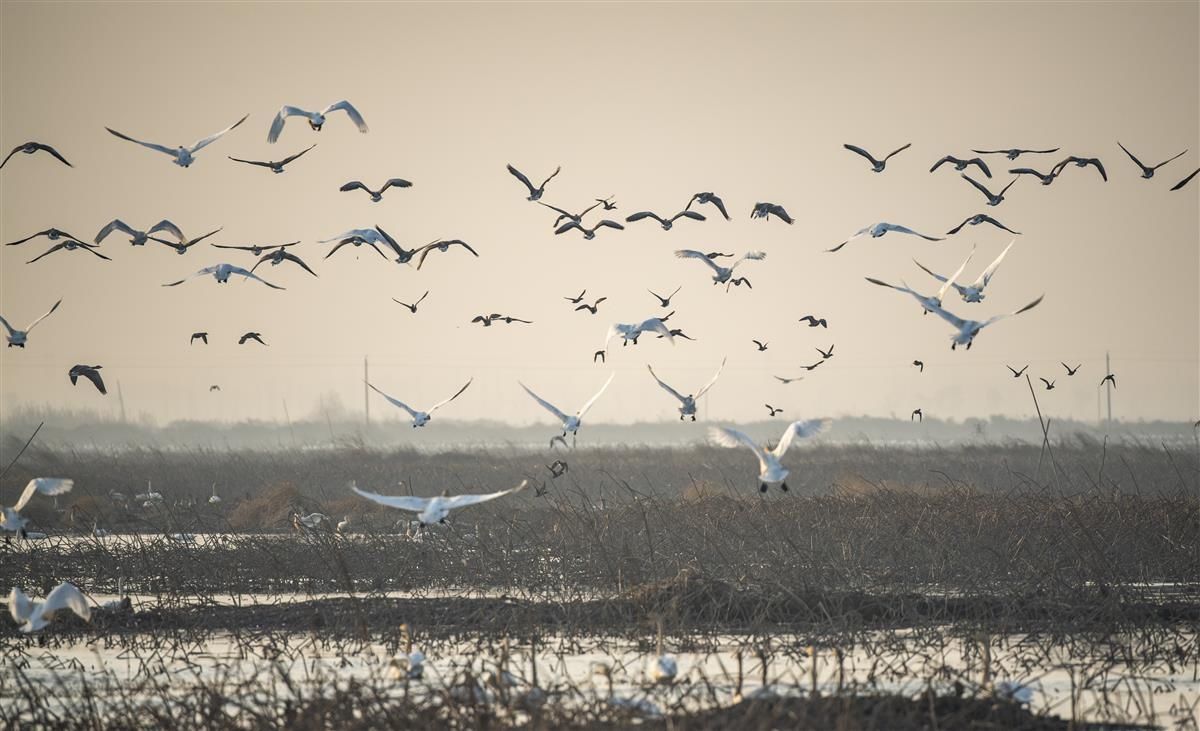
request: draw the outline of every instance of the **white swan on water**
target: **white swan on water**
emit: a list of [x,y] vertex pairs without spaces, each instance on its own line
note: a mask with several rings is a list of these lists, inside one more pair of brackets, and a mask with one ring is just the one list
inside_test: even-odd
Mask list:
[[9,594],[8,605],[11,616],[18,623],[20,631],[24,633],[36,632],[47,626],[55,613],[67,608],[86,621],[90,621],[91,611],[86,599],[80,590],[71,583],[64,582],[55,587],[41,603],[31,599],[20,589],[14,587]]

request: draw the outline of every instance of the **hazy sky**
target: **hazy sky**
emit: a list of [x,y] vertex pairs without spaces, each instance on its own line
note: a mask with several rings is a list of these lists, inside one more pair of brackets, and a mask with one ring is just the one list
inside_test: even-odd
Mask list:
[[[102,244],[112,263],[75,251],[24,264],[51,244],[44,239],[0,251],[0,313],[21,327],[64,296],[60,310],[33,331],[28,349],[0,349],[0,411],[31,403],[115,411],[118,381],[130,411],[168,419],[281,419],[285,399],[294,419],[312,414],[322,396],[361,409],[363,355],[377,386],[420,407],[439,401],[474,375],[474,386],[440,415],[528,422],[550,418],[519,389],[518,378],[566,410],[575,410],[615,371],[617,379],[590,415],[596,421],[675,419],[675,402],[649,379],[645,363],[685,393],[699,388],[726,355],[730,363],[706,405],[710,420],[760,419],[767,401],[793,416],[924,413],[944,417],[1032,414],[1027,388],[1003,367],[1008,362],[1059,382],[1041,401],[1051,416],[1094,418],[1106,349],[1120,380],[1114,403],[1119,418],[1196,419],[1200,397],[1200,182],[1168,192],[1200,160],[1200,6],[1195,2],[1110,4],[218,4],[20,3],[0,3],[0,148],[34,139],[54,145],[76,165],[72,170],[43,155],[14,157],[0,173],[0,234],[7,242],[53,225],[89,239],[114,216],[141,228],[168,217],[193,236],[223,225],[217,244],[304,242],[293,249],[319,273],[319,280],[290,265],[258,270],[286,292],[239,280],[219,288],[211,278],[160,287],[218,261],[250,266],[251,255],[199,245],[183,257],[158,244],[136,249],[116,234]],[[863,282],[868,275],[930,291],[935,285],[910,259],[947,273],[977,244],[971,279],[1010,241],[1008,233],[983,225],[936,244],[894,234],[823,253],[855,230],[881,219],[937,234],[984,210],[1022,233],[980,305],[948,300],[948,309],[979,320],[1047,295],[1040,308],[984,331],[970,352],[949,350],[951,328],[906,297]],[[668,233],[645,221],[589,241],[552,232],[553,213],[533,203],[504,167],[509,161],[538,180],[563,165],[543,200],[573,210],[614,194],[622,217],[640,209],[674,213],[698,190],[722,195],[734,220],[684,221]],[[942,155],[1013,146],[1063,150],[1017,161],[1045,171],[1066,154],[1101,157],[1111,180],[1072,166],[1048,189],[1023,178],[995,210],[949,167],[927,172]],[[440,237],[466,239],[482,254],[434,254],[419,273],[362,249],[325,259],[322,238],[378,223],[409,247]],[[662,314],[646,288],[667,292],[679,286],[673,321],[698,342],[644,339],[636,349],[615,347],[606,366],[591,364],[608,325]],[[676,248],[767,251],[767,260],[743,265],[754,289],[714,287],[703,264],[674,258]],[[280,104],[318,108],[343,97],[357,105],[372,129],[361,136],[344,115],[333,115],[319,135],[294,118],[274,146],[264,138]],[[250,113],[249,119],[182,170],[164,155],[115,139],[103,127],[162,144],[189,144]],[[375,203],[337,187],[355,178],[374,186],[395,175],[415,182]],[[102,364],[113,395],[70,385],[65,372],[75,363]],[[850,141],[882,154],[911,141],[880,176],[841,145]],[[319,143],[281,176],[225,158],[277,159]],[[1118,147],[1118,139],[1148,163],[1191,149],[1146,182]],[[797,220],[793,226],[747,218],[755,201],[780,202]],[[473,327],[470,317],[491,310],[533,319],[533,326]],[[582,290],[608,298],[596,316],[575,312],[562,298]],[[771,375],[795,376],[832,343],[836,357],[797,383],[782,387]],[[995,190],[1007,183],[1009,161],[989,155]],[[811,312],[829,319],[829,330],[806,328],[796,318]],[[390,299],[408,300],[431,291],[416,317]],[[249,330],[260,331],[271,347],[235,344]],[[395,419],[395,410],[374,397],[372,414]],[[208,330],[210,346],[188,346],[189,334]],[[1070,380],[1058,361],[1085,366]]]

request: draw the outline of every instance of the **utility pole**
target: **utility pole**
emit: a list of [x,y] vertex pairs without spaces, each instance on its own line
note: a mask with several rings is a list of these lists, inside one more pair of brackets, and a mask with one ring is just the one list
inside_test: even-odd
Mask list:
[[126,423],[126,411],[120,382],[118,379],[117,384],[118,397],[120,409],[120,420],[122,424]]
[[364,372],[363,380],[365,417],[365,426],[369,428],[370,421],[369,394],[368,383],[369,379],[368,372],[368,361],[367,356],[364,356],[363,364]]
[[293,447],[296,446],[296,443],[294,430],[288,409],[286,399],[283,399],[283,408],[291,436]]
[[[1112,418],[1112,401],[1111,397],[1112,393],[1112,381],[1106,381],[1107,417],[1107,421],[1111,426]],[[1106,351],[1106,365],[1105,374],[1107,375],[1111,373],[1110,354]]]

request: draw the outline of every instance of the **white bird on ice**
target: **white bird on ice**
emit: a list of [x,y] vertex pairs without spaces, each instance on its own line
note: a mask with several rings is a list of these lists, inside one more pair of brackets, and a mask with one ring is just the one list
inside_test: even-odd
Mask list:
[[109,132],[117,137],[172,156],[176,165],[186,168],[194,161],[194,154],[217,140],[225,134],[238,126],[248,118],[248,114],[229,127],[208,137],[198,140],[189,147],[181,146],[173,148],[153,143],[138,140],[106,127]]
[[334,111],[343,110],[362,134],[368,132],[368,128],[363,118],[356,108],[348,101],[342,100],[329,105],[318,112],[311,112],[292,106],[284,105],[277,114],[270,127],[267,139],[269,143],[276,143],[289,116],[301,116],[306,118],[311,128],[315,131],[320,131],[326,120],[326,115]]
[[758,459],[760,467],[760,492],[766,492],[769,485],[778,485],[785,493],[788,489],[786,480],[790,472],[781,465],[780,461],[790,447],[796,437],[810,437],[823,431],[831,423],[826,418],[817,420],[797,421],[789,425],[773,450],[768,451],[745,433],[728,427],[713,427],[710,431],[710,437],[719,445],[725,447],[745,446],[752,450]]
[[473,377],[452,396],[431,406],[427,411],[416,410],[404,403],[390,396],[368,382],[367,385],[382,396],[393,405],[405,410],[413,420],[412,428],[424,427],[431,419],[432,413],[441,407],[451,402],[464,392],[473,382]]
[[960,285],[952,282],[957,278],[957,274],[949,280],[925,267],[914,259],[914,263],[923,270],[938,280],[944,282],[949,282],[960,295],[965,302],[972,303],[981,302],[984,298],[984,290],[989,283],[999,265],[1004,259],[1014,243],[1014,238],[1010,243],[1000,254],[983,272],[975,282],[968,285]]
[[563,428],[563,438],[570,432],[574,437],[580,427],[582,418],[604,392],[615,377],[614,372],[596,394],[590,399],[573,415],[569,416],[553,405],[540,397],[522,383],[518,382],[526,392],[544,408],[561,421]]
[[61,303],[61,298],[45,313],[36,319],[23,330],[19,330],[12,327],[8,321],[2,316],[0,316],[0,323],[5,327],[8,347],[13,347],[24,348],[26,344],[28,333],[40,322],[54,312]]
[[649,371],[660,387],[661,387],[681,402],[679,409],[681,421],[690,416],[692,421],[696,421],[696,401],[703,396],[715,383],[719,377],[727,360],[723,359],[716,373],[698,392],[685,396],[657,377],[651,366],[647,365]]
[[29,522],[19,514],[36,494],[55,496],[69,492],[73,487],[73,480],[60,478],[33,478],[26,486],[14,506],[0,509],[0,530],[17,532],[20,537],[25,538],[24,526]]
[[86,599],[80,590],[71,583],[62,582],[50,592],[42,602],[33,601],[20,589],[14,587],[11,591],[8,600],[9,613],[18,624],[21,632],[26,633],[36,632],[47,626],[55,613],[67,608],[86,621],[90,621],[91,611]]
[[734,260],[728,267],[720,265],[701,251],[682,249],[675,251],[675,256],[679,258],[692,258],[700,260],[709,266],[714,272],[712,279],[714,284],[727,283],[732,276],[734,269],[742,262],[746,260],[765,260],[766,254],[760,251],[751,251],[744,254],[739,258]]
[[231,275],[238,275],[258,281],[274,289],[280,290],[287,289],[268,282],[247,269],[227,263],[223,263],[206,267],[183,279],[162,285],[166,287],[176,286],[192,278],[211,275],[215,278],[218,284],[225,284]]
[[487,494],[471,494],[451,496],[446,493],[440,496],[429,498],[410,496],[390,496],[364,491],[355,486],[350,487],[355,493],[374,502],[385,506],[417,513],[417,517],[422,526],[426,526],[444,522],[452,510],[489,501],[524,490],[527,486],[529,480],[524,480],[515,488]]

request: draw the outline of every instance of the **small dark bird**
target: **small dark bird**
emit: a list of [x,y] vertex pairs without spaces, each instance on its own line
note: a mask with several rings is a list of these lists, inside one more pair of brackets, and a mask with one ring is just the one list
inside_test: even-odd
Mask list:
[[101,394],[106,394],[107,392],[99,371],[103,367],[99,365],[90,366],[77,364],[70,369],[68,374],[72,385],[76,384],[78,378],[82,376],[90,380]]
[[739,277],[733,278],[727,283],[726,291],[729,291],[730,287],[735,286],[740,286],[744,285],[751,289],[753,289],[752,285],[749,279],[745,277]]
[[765,352],[768,348],[768,343],[762,342],[752,338],[752,342],[756,345],[758,352]]
[[189,340],[189,345],[193,344],[195,340],[200,339],[206,346],[208,343],[208,332],[197,332],[192,334]]
[[862,148],[851,144],[844,144],[843,147],[864,157],[871,163],[873,172],[879,173],[884,171],[887,161],[892,157],[902,151],[910,147],[912,143],[908,143],[890,153],[881,160],[874,158],[869,152]]
[[209,390],[209,392],[220,391],[221,391],[221,389],[219,385],[210,385]]
[[1073,156],[1069,156],[1054,167],[1052,172],[1055,176],[1059,175],[1068,164],[1074,163],[1076,167],[1084,168],[1090,165],[1095,166],[1105,182],[1108,180],[1106,171],[1100,160],[1096,158],[1084,158]]
[[1188,150],[1187,149],[1159,164],[1151,167],[1144,164],[1118,141],[1120,147],[1141,170],[1143,179],[1152,179],[1157,169],[1178,158],[1185,154]]
[[74,167],[64,157],[51,146],[36,142],[30,141],[13,148],[11,152],[6,156],[3,162],[0,162],[0,169],[2,169],[12,156],[19,152],[31,155],[39,151],[43,151],[47,152],[69,167]]
[[964,171],[968,166],[973,164],[978,166],[988,179],[992,177],[990,170],[986,164],[981,158],[962,159],[948,155],[939,160],[931,167],[929,172],[932,173],[945,163],[952,163],[957,171]]
[[386,181],[378,191],[372,190],[360,181],[356,180],[345,183],[338,190],[342,192],[347,192],[360,189],[364,191],[370,196],[371,202],[380,202],[385,191],[391,187],[408,188],[412,186],[412,182],[399,178],[391,178]]
[[808,370],[806,371],[811,371],[827,361],[824,359],[822,359],[813,364],[809,365],[800,365],[799,367]]
[[9,246],[13,246],[21,244],[44,235],[51,241],[56,241],[62,238],[82,242],[83,240],[66,232],[56,228],[50,228],[4,245]]
[[264,167],[269,169],[276,174],[284,173],[284,166],[295,160],[305,154],[316,146],[315,144],[302,151],[278,161],[257,161],[235,158],[231,156],[227,156],[230,160],[251,165]]
[[1012,373],[1014,378],[1018,378],[1023,375],[1027,368],[1028,368],[1028,364],[1022,368],[1018,371],[1011,366],[1006,366]]
[[982,150],[972,149],[972,152],[979,154],[1004,154],[1010,160],[1016,160],[1022,154],[1046,154],[1058,151],[1060,148],[1040,150],[1022,149],[1015,148],[1004,150]]
[[556,219],[553,226],[558,228],[564,219],[578,223],[582,223],[583,218],[587,213],[604,204],[599,200],[595,200],[597,201],[582,211],[576,214],[538,200],[538,204],[550,209],[560,214]]
[[1042,185],[1046,186],[1052,184],[1058,174],[1052,168],[1051,172],[1044,174],[1032,168],[1023,167],[1011,169],[1007,172],[1014,175],[1020,175],[1025,174],[1037,177]]
[[597,309],[600,303],[601,303],[607,299],[607,297],[601,297],[596,299],[594,303],[590,305],[586,304],[587,303],[579,304],[575,309],[575,311],[587,310],[593,315],[597,314]]
[[685,209],[679,212],[668,219],[665,219],[655,213],[648,211],[636,212],[625,218],[626,223],[630,223],[649,218],[658,221],[664,231],[671,230],[676,220],[683,218],[700,221],[707,220],[702,214]]
[[527,200],[532,201],[537,201],[543,196],[545,185],[556,176],[561,170],[561,166],[557,167],[555,171],[547,178],[543,181],[539,187],[535,188],[530,181],[530,179],[510,164],[506,165],[508,171],[528,188],[529,194]]
[[722,199],[711,192],[701,192],[693,195],[686,208],[689,209],[694,202],[699,205],[706,204],[711,204],[715,206],[726,220],[731,220],[728,214]]
[[1055,387],[1055,381],[1051,381],[1041,377],[1038,378],[1045,384],[1045,390],[1053,390]]
[[987,197],[987,205],[992,206],[996,206],[1003,202],[1005,194],[1010,187],[1021,178],[1016,177],[997,194],[993,194],[989,189],[965,174],[961,174],[961,177],[966,180]]
[[552,479],[556,479],[566,474],[569,470],[569,466],[564,460],[556,460],[546,467],[551,471]]
[[622,230],[625,228],[621,223],[607,219],[602,219],[589,229],[577,221],[569,221],[555,229],[555,234],[559,235],[573,229],[578,229],[583,235],[584,240],[592,240],[599,229],[606,227]]
[[958,233],[964,226],[969,225],[975,226],[984,223],[988,223],[1014,234],[1019,235],[1021,234],[1009,228],[987,214],[980,213],[968,218],[954,228],[947,232],[947,235],[952,235]]
[[831,359],[834,351],[834,345],[831,345],[827,352],[820,349],[819,347],[815,348],[821,355],[823,359]]
[[328,259],[339,250],[348,245],[352,245],[356,248],[366,245],[386,260],[387,256],[378,248],[374,242],[362,238],[358,236],[353,236],[341,240],[325,255],[324,259]]
[[803,380],[803,377],[789,378],[782,377],[778,376],[772,376],[777,380],[786,385],[796,381]]
[[187,240],[186,237],[177,242],[170,241],[153,236],[149,236],[149,239],[172,248],[180,255],[186,254],[190,247],[221,231],[223,227],[217,229],[193,239]]
[[261,338],[261,334],[257,332],[247,332],[240,337],[238,341],[238,345],[243,345],[249,340],[253,340],[263,345],[267,345]]
[[1112,383],[1113,388],[1116,388],[1117,384],[1116,383],[1115,374],[1109,373],[1102,379],[1099,385],[1103,386],[1106,381]]
[[593,355],[593,364],[598,360],[602,363],[606,363],[606,352],[603,350],[598,350]]
[[412,314],[416,314],[418,310],[418,305],[428,296],[429,292],[428,289],[421,297],[411,304],[402,302],[393,298],[393,301],[409,309]]
[[419,271],[427,255],[433,251],[447,252],[451,246],[461,246],[478,258],[479,254],[470,245],[463,241],[458,239],[452,240],[440,240],[427,245],[417,250],[417,268]]
[[646,290],[659,301],[661,307],[666,308],[670,306],[672,298],[680,291],[681,287],[680,286],[665,298],[657,294],[650,290]]
[[604,210],[613,210],[617,209],[617,205],[612,201],[613,196],[609,196],[608,198],[602,199],[594,199],[595,201],[600,203]]
[[810,314],[799,319],[799,322],[807,322],[810,328],[819,326],[826,328],[828,327],[826,318],[818,318],[815,316]]
[[272,266],[276,266],[285,261],[293,262],[315,277],[318,276],[300,257],[289,252],[281,247],[265,254],[259,259],[251,270],[253,272],[262,264],[269,261]]
[[532,321],[525,320],[500,314],[493,313],[488,315],[478,315],[470,321],[473,323],[479,323],[485,327],[490,327],[495,322],[504,322],[508,324],[515,322],[523,324],[532,324]]
[[73,240],[65,240],[56,244],[38,256],[26,263],[31,264],[59,250],[71,251],[79,249],[84,250],[104,260],[112,261],[110,258],[96,251],[96,245]]
[[[400,246],[396,240],[377,224],[373,227],[378,231],[383,238],[386,244],[397,256],[394,263],[401,264],[408,264],[418,251],[417,249],[407,250]],[[436,243],[436,238],[435,241],[429,243]]]
[[715,260],[719,258],[731,258],[736,255],[732,253],[725,253],[716,251],[705,253],[705,257],[711,260]]
[[1065,363],[1061,363],[1066,371],[1068,376],[1073,376],[1077,373],[1081,366],[1080,364],[1072,368]]
[[772,214],[781,220],[790,225],[794,223],[794,219],[787,213],[783,206],[768,202],[758,202],[754,206],[750,215],[751,219],[760,218],[767,220]]
[[1173,186],[1170,190],[1175,191],[1179,190],[1186,186],[1200,172],[1200,168],[1197,169]]
[[586,288],[576,297],[564,297],[564,299],[568,301],[572,304],[580,304],[586,294]]
[[282,249],[297,245],[301,241],[295,241],[280,245],[229,245],[209,244],[215,248],[230,249],[247,251],[256,257],[260,256],[265,252],[277,249]]
[[912,365],[919,368],[919,372],[923,373],[924,365],[923,361],[919,360],[913,360]]
[[773,417],[783,412],[782,408],[774,408],[769,404],[765,404],[765,406],[769,412],[769,417]]
[[910,417],[910,421],[916,420],[923,423],[923,413],[921,408],[916,408],[918,409],[913,410]]
[[[682,329],[668,329],[672,337],[685,339],[691,341],[695,341],[696,339],[685,334]],[[665,336],[661,335],[657,335],[658,339],[661,339]]]

